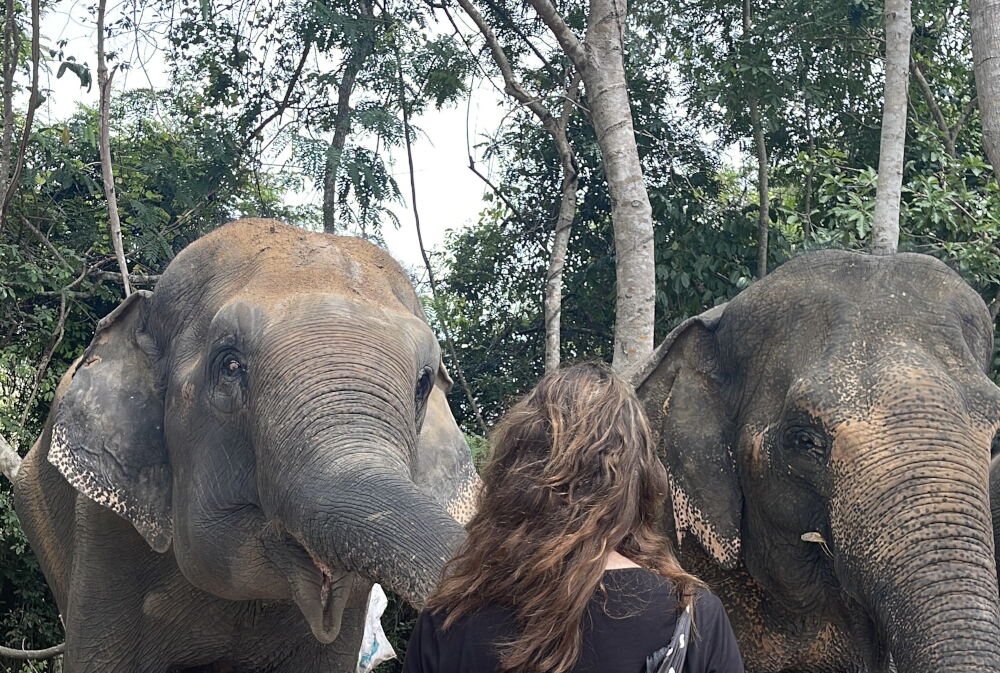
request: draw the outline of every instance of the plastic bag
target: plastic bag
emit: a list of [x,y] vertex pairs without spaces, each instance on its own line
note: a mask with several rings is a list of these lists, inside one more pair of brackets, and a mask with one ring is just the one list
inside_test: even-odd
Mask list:
[[369,595],[364,630],[362,645],[359,655],[356,673],[370,673],[378,664],[396,657],[396,653],[387,639],[381,624],[381,617],[387,606],[387,598],[380,584],[374,583]]

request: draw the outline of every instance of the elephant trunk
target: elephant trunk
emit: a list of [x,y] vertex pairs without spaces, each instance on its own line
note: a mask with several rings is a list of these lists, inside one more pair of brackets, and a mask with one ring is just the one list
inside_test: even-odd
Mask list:
[[908,430],[905,439],[873,450],[871,446],[857,452],[852,471],[831,506],[831,522],[837,555],[838,575],[847,589],[871,612],[900,671],[916,673],[1000,670],[1000,615],[986,480],[986,454],[966,436],[918,438]]
[[325,490],[291,496],[296,511],[283,517],[289,530],[321,563],[361,574],[390,588],[416,607],[420,607],[439,579],[441,570],[464,536],[464,530],[442,507],[420,491],[413,483],[393,472],[368,468],[341,473],[330,479]]

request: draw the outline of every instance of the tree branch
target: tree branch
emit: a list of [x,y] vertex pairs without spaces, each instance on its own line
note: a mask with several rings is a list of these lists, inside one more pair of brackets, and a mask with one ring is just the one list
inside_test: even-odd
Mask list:
[[112,244],[118,263],[126,298],[131,294],[128,267],[124,252],[122,234],[110,150],[110,91],[114,72],[109,73],[106,62],[104,45],[105,31],[106,0],[99,0],[97,20],[97,46],[99,99],[99,139],[102,176],[109,216],[108,226]]
[[13,97],[13,85],[16,72],[18,48],[16,42],[16,31],[17,27],[14,0],[5,0],[5,7],[2,52],[2,66],[3,84],[2,88],[3,106],[2,146],[0,146],[0,195],[5,194],[7,189],[11,162],[13,158],[13,136],[14,120]]
[[[129,273],[129,281],[133,284],[153,285],[162,277],[158,274],[141,274]],[[103,280],[121,283],[122,278],[120,274],[104,271],[100,271],[93,274],[96,277]]]
[[427,272],[433,300],[435,304],[437,317],[445,336],[446,342],[455,370],[456,377],[464,391],[471,409],[484,436],[488,434],[488,429],[465,377],[458,357],[447,319],[442,313],[437,292],[437,288],[432,266],[424,245],[417,204],[417,193],[415,183],[415,173],[410,136],[409,112],[406,103],[402,64],[397,47],[396,55],[399,83],[399,96],[404,128],[404,137],[408,163],[412,205],[419,247]]
[[22,650],[9,648],[0,646],[0,657],[18,660],[38,660],[49,659],[63,653],[65,646],[64,642],[52,647],[40,650]]
[[261,121],[246,138],[241,145],[238,154],[242,154],[248,147],[255,137],[263,131],[269,123],[282,114],[289,105],[291,97],[303,70],[311,49],[311,41],[307,40],[302,54],[289,82],[282,100],[271,114]]
[[566,54],[573,62],[578,71],[584,72],[588,67],[586,50],[584,44],[565,22],[551,0],[528,0],[543,21],[549,28]]
[[41,382],[47,370],[56,349],[63,339],[68,308],[65,294],[60,294],[60,311],[58,320],[42,359],[37,368],[36,374],[29,397],[24,407],[19,423],[19,428],[23,429],[37,394]]
[[469,162],[468,166],[470,170],[486,184],[504,203],[514,214],[517,219],[523,221],[518,209],[500,189],[485,175],[479,171],[472,155],[468,155]]
[[40,97],[39,92],[40,31],[40,0],[31,0],[31,7],[32,38],[31,47],[32,78],[30,96],[22,135],[13,171],[7,184],[0,207],[0,227],[5,222],[6,213],[14,194],[17,190],[20,176],[24,163],[28,140],[32,129],[35,111],[39,104]]
[[45,235],[36,227],[32,224],[28,218],[21,216],[20,219],[22,222],[43,246],[47,248],[58,261],[66,267],[73,268]]
[[917,61],[911,56],[910,62],[913,73],[924,98],[941,133],[947,154],[952,158],[956,158],[956,152],[954,142],[949,127],[929,85]]
[[549,130],[558,149],[562,166],[561,197],[547,273],[544,307],[546,327],[545,369],[548,373],[559,368],[561,357],[561,314],[564,267],[572,225],[575,218],[577,206],[578,172],[574,154],[566,133],[569,120],[575,108],[581,77],[577,71],[569,85],[559,119],[553,122]]
[[961,114],[958,120],[952,128],[949,135],[953,145],[957,142],[957,138],[969,117],[976,108],[978,103],[978,98],[973,96]]

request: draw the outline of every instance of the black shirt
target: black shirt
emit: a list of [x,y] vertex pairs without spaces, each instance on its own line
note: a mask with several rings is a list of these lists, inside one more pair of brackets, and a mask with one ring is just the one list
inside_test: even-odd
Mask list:
[[[678,612],[671,585],[666,578],[640,568],[606,570],[602,581],[606,591],[597,590],[583,619],[581,656],[571,671],[575,673],[644,673],[648,655],[668,644],[675,628]],[[514,611],[500,606],[488,606],[461,619],[445,632],[441,630],[446,614],[422,611],[410,639],[403,667],[404,673],[491,673],[497,670],[498,657],[495,645],[517,635]],[[694,605],[694,624],[683,673],[743,673],[743,666],[732,629],[720,600],[708,590],[699,590]]]

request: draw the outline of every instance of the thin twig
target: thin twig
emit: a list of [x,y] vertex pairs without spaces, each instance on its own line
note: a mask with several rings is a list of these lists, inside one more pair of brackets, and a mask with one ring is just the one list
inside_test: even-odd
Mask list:
[[30,394],[24,407],[19,423],[19,429],[23,429],[33,404],[43,378],[47,370],[56,349],[61,342],[65,332],[65,324],[68,311],[67,303],[65,294],[60,294],[60,311],[58,320],[43,358],[38,366]]
[[32,224],[28,218],[21,216],[20,218],[22,222],[36,238],[40,242],[46,247],[61,264],[72,269],[72,265],[69,264],[65,258],[44,234],[36,227]]
[[292,95],[303,70],[311,49],[311,40],[307,40],[301,56],[289,82],[282,100],[272,112],[269,116],[262,120],[246,138],[240,147],[239,153],[242,154],[257,135],[261,133],[268,124],[283,113],[288,108],[290,101]]
[[916,59],[911,56],[911,68],[919,87],[938,128],[942,135],[947,154],[952,158],[956,158],[956,151],[950,129],[927,81]]
[[958,120],[952,128],[949,135],[953,144],[957,143],[957,139],[968,118],[976,108],[978,104],[978,97],[973,96],[962,112]]
[[518,209],[500,189],[497,185],[496,185],[484,174],[478,170],[477,165],[472,155],[468,155],[469,162],[468,166],[470,170],[486,184],[505,204],[512,212],[518,220],[524,221]]
[[438,299],[437,288],[432,266],[424,244],[417,205],[417,193],[415,183],[415,173],[410,136],[409,112],[406,105],[405,88],[401,58],[397,47],[395,51],[398,69],[400,106],[402,111],[404,137],[407,155],[412,206],[419,247],[427,271],[432,297],[436,308],[435,313],[444,333],[447,347],[450,353],[456,376],[465,393],[471,409],[484,436],[488,433],[488,429],[465,377],[460,363],[448,323]]

